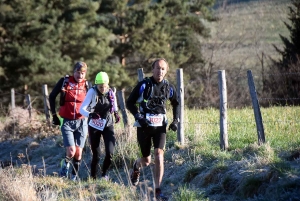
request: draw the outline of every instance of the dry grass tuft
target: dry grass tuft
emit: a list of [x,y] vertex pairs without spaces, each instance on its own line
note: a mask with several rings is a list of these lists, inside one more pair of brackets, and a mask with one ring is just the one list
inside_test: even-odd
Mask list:
[[31,111],[31,118],[29,118],[29,111],[20,107],[16,107],[15,109],[11,110],[10,111],[3,121],[0,121],[0,141],[12,139],[11,138],[17,139],[21,139],[27,137],[38,137],[42,138],[47,137],[48,133],[52,133],[57,134],[59,133],[58,129],[54,129],[47,124],[46,120],[40,120],[41,116],[34,110]]
[[228,167],[219,165],[220,166],[217,166],[213,168],[206,174],[204,178],[203,183],[204,186],[208,186],[210,184],[215,183],[219,183],[222,177],[222,176],[226,171]]
[[34,201],[38,200],[36,192],[34,188],[34,185],[33,176],[30,171],[26,168],[21,168],[19,172],[14,169],[10,168],[8,169],[0,169],[0,189],[2,197],[3,200],[7,200],[26,201]]

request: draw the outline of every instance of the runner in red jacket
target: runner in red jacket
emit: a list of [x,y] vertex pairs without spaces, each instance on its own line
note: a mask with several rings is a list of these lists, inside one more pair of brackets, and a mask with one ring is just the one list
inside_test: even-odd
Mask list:
[[[53,118],[53,125],[61,125],[61,129],[64,145],[66,149],[66,155],[64,159],[61,164],[60,176],[64,177],[68,177],[69,173],[69,168],[73,159],[71,180],[78,180],[78,172],[82,156],[82,150],[85,144],[88,132],[87,119],[79,113],[79,109],[86,95],[89,85],[85,79],[87,67],[86,63],[82,62],[78,62],[74,65],[73,76],[61,78],[56,85],[50,94],[49,97],[50,106]],[[62,125],[60,121],[56,113],[55,99],[60,92],[60,105],[59,114],[63,119]]]
[[[80,107],[82,103],[85,98],[87,91],[85,79],[84,78],[81,82],[77,82],[74,76],[69,77],[69,82],[67,86],[63,90],[65,94],[65,96],[64,100],[65,104],[61,105],[59,111],[59,115],[63,118],[75,120],[75,119],[79,119],[84,118],[79,112]],[[61,91],[61,88],[58,90]]]

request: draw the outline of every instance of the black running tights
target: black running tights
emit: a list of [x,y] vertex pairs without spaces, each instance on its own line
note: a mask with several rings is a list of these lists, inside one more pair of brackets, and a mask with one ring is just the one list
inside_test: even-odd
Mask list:
[[91,177],[94,179],[98,178],[97,177],[98,166],[100,159],[100,144],[101,136],[103,136],[104,143],[105,147],[105,157],[103,162],[102,171],[102,176],[105,176],[107,173],[107,171],[111,164],[115,146],[116,139],[115,138],[114,132],[114,128],[113,126],[105,127],[103,131],[101,131],[89,126],[89,141],[90,143],[93,156],[92,155],[91,170]]

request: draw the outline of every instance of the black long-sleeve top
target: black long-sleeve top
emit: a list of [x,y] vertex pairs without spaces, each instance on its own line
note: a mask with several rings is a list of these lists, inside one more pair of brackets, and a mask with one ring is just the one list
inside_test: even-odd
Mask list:
[[[164,95],[161,90],[162,85],[166,84],[166,82],[169,84],[169,90],[170,94],[169,96],[169,100],[172,106],[173,114],[173,120],[175,120],[179,121],[179,103],[177,94],[176,89],[174,86],[167,81],[163,81],[159,83],[156,82],[153,77],[150,77],[153,87],[153,91],[151,96],[159,96]],[[143,93],[145,89],[146,85],[146,81],[144,80],[138,83],[131,93],[126,102],[126,106],[130,113],[135,116],[136,114],[140,112],[139,107],[138,109],[137,103],[139,103],[143,101]]]

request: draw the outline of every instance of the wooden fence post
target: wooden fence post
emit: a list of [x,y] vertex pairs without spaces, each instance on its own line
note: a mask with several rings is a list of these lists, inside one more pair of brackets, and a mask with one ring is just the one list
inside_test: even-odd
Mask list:
[[254,113],[256,123],[258,138],[258,144],[260,145],[263,143],[265,143],[265,139],[264,128],[261,113],[259,103],[257,97],[256,89],[255,86],[251,70],[249,70],[247,71],[248,83],[249,89],[252,101],[252,102]]
[[224,151],[228,149],[228,142],[227,123],[227,87],[226,83],[225,70],[221,70],[219,71],[218,72],[219,87],[220,101],[220,148],[223,152]]
[[15,109],[15,92],[13,87],[11,90],[11,110]]
[[48,96],[48,91],[47,84],[44,84],[43,87],[43,91],[44,107],[44,111],[46,116],[46,120],[50,128],[51,125],[50,120],[50,106]]
[[128,139],[131,139],[132,135],[130,127],[130,123],[128,117],[126,109],[124,94],[124,92],[122,89],[121,91],[117,91],[117,97],[119,108],[120,112],[121,110],[122,116],[122,117],[126,133],[128,133]]
[[138,75],[138,80],[139,82],[143,80],[144,78],[143,68],[139,68],[137,71]]
[[25,96],[28,107],[29,117],[30,120],[31,118],[31,110],[32,108],[31,103],[31,99],[29,94],[26,94]]
[[[11,110],[14,110],[15,108],[15,92],[13,87],[11,90]],[[14,114],[13,112],[10,114],[13,114],[13,119],[14,121],[12,127],[12,132],[13,138],[16,138],[16,121],[15,123],[16,119]]]
[[180,120],[179,125],[177,132],[177,138],[181,145],[184,145],[184,123],[183,125],[184,119],[184,88],[183,75],[183,71],[182,69],[178,69],[176,70],[177,90],[178,97],[179,101],[180,109],[179,113],[180,112],[179,116]]

